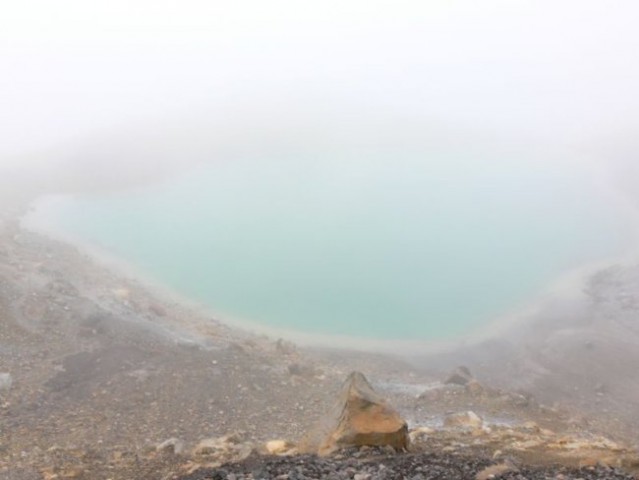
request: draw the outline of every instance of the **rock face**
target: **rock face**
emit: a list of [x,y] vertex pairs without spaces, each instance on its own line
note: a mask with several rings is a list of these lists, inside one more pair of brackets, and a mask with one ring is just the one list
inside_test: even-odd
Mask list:
[[517,471],[516,467],[515,467],[509,463],[503,463],[501,464],[493,465],[485,468],[476,474],[475,480],[488,480],[500,477],[506,473],[511,472]]
[[319,449],[320,455],[325,455],[344,447],[353,446],[390,446],[398,451],[405,450],[408,446],[409,441],[407,424],[401,417],[398,412],[384,401],[373,389],[363,374],[359,372],[354,372],[349,375],[344,384],[339,399],[329,417],[331,425],[326,436]]

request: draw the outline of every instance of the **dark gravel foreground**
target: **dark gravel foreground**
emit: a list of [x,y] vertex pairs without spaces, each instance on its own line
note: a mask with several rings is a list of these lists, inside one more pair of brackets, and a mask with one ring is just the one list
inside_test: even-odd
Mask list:
[[225,465],[219,468],[199,470],[191,475],[180,477],[180,480],[235,480],[252,479],[303,480],[307,479],[362,480],[392,480],[396,479],[417,480],[469,480],[494,478],[516,480],[545,480],[549,479],[566,480],[570,479],[579,480],[601,479],[620,480],[634,480],[635,477],[615,469],[603,467],[591,467],[575,469],[558,466],[536,467],[514,467],[509,471],[492,475],[484,469],[497,464],[494,460],[475,457],[465,457],[447,454],[429,454],[424,453],[362,458],[348,457],[332,457],[324,458],[311,455],[303,455],[292,457],[275,457],[253,456],[242,462]]

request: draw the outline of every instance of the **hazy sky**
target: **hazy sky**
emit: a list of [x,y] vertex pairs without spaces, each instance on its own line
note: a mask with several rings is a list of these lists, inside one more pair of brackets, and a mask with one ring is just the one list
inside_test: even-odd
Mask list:
[[22,0],[2,2],[0,13],[0,162],[8,162],[18,154],[80,140],[103,130],[155,119],[175,118],[196,110],[205,121],[218,122],[231,115],[240,126],[243,118],[256,118],[268,125],[327,114],[361,125],[384,116],[402,118],[396,128],[409,128],[411,122],[431,121],[451,128],[486,130],[505,135],[525,135],[532,138],[563,137],[577,141],[632,131],[639,123],[639,3],[635,0],[532,0],[528,1],[462,0],[379,1],[191,0]]

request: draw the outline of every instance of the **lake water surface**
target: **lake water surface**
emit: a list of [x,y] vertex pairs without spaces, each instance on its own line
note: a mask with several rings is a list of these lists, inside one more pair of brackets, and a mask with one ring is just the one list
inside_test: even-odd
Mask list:
[[479,160],[469,155],[439,152],[432,157],[383,155],[355,159],[330,155],[252,158],[216,162],[152,186],[102,195],[68,197],[38,213],[49,217],[66,232],[122,258],[156,280],[226,316],[275,328],[312,333],[378,339],[441,340],[467,333],[527,301],[566,270],[618,253],[628,246],[627,219],[617,214],[586,172],[571,167],[511,158]]

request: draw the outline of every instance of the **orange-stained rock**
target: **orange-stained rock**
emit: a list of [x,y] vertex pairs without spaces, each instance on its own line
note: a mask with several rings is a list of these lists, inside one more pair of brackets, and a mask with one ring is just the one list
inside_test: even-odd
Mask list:
[[354,446],[392,446],[396,451],[405,450],[408,446],[409,440],[407,423],[402,419],[398,412],[376,393],[362,373],[354,372],[349,375],[344,384],[339,399],[329,417],[330,424],[327,435],[321,444],[319,450],[319,454],[328,454],[343,447]]

